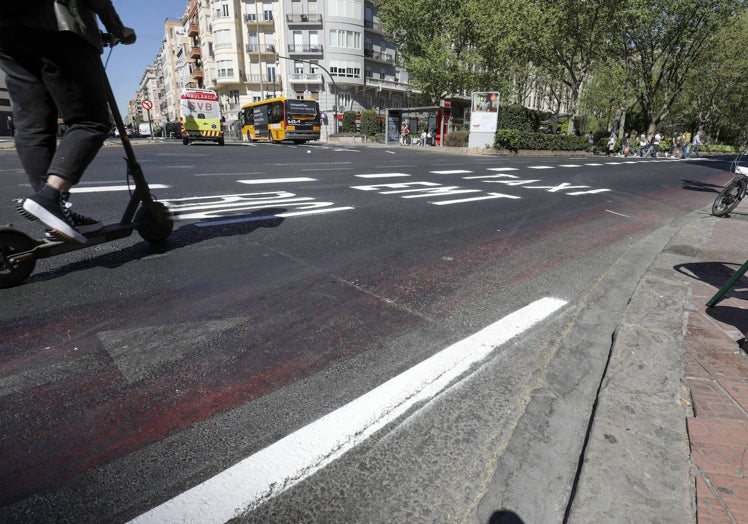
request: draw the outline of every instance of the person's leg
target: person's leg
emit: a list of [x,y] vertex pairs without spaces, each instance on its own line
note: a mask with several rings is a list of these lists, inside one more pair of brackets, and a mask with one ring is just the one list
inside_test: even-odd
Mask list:
[[57,33],[58,46],[48,52],[42,72],[43,81],[51,95],[67,128],[52,159],[48,173],[67,180],[72,185],[77,184],[85,170],[97,154],[109,132],[110,122],[106,93],[107,87],[100,56],[97,50],[72,33]]
[[6,28],[0,35],[0,66],[6,74],[6,83],[10,97],[14,105],[15,135],[16,149],[25,172],[34,191],[39,191],[44,186],[51,161],[56,149],[57,109],[41,78],[42,63],[32,52],[33,44],[32,39],[34,35]]

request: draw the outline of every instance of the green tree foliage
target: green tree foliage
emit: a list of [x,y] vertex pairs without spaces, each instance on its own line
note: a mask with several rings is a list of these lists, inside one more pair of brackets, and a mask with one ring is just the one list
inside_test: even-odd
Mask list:
[[[533,64],[539,70],[535,87],[550,89],[549,94],[557,101],[557,108],[564,101],[570,117],[569,134],[575,134],[574,122],[578,111],[583,83],[589,80],[593,67],[607,57],[616,22],[615,13],[622,8],[623,2],[608,0],[530,0],[522,3],[529,25],[519,26],[518,30],[533,36],[526,39],[527,55]],[[565,89],[556,89],[554,83],[560,83]]]
[[740,0],[631,0],[620,5],[618,13],[621,30],[619,50],[613,57],[618,59],[627,72],[627,80],[649,124],[648,132],[652,132],[669,114],[674,104],[683,90],[687,78],[689,65],[704,60],[708,50],[707,45],[716,33],[736,14],[736,10],[745,8]]
[[356,116],[355,112],[351,111],[347,111],[342,115],[341,126],[341,130],[343,133],[356,132]]
[[[525,104],[530,93],[540,96],[554,110],[569,112],[568,134],[612,127],[618,108],[624,109],[620,125],[646,132],[659,127],[704,127],[709,133],[732,138],[745,133],[748,81],[744,48],[748,29],[738,25],[732,34],[724,28],[745,15],[748,5],[742,0],[524,0],[455,1],[451,0],[379,0],[379,15],[385,29],[393,35],[412,84],[434,102],[442,96],[497,89],[502,92],[502,101]],[[577,121],[585,122],[585,129],[576,129]]]
[[674,106],[674,112],[679,115],[692,131],[703,130],[714,140],[738,145],[743,144],[748,140],[748,61],[745,56],[748,39],[748,12],[744,11],[735,17],[710,39],[702,59],[688,64],[687,69],[688,76],[683,94]]
[[376,111],[372,110],[366,110],[361,113],[361,130],[362,134],[370,136],[376,135],[379,131],[378,116]]
[[503,65],[507,63],[506,55],[502,52],[504,41],[491,38],[507,24],[498,15],[503,3],[510,4],[507,0],[493,0],[489,3],[470,0],[459,2],[452,0],[381,0],[379,4],[379,15],[385,30],[392,34],[401,54],[403,64],[408,71],[411,85],[422,91],[431,102],[437,102],[442,96],[480,90],[495,89],[508,85],[509,78],[502,74]]

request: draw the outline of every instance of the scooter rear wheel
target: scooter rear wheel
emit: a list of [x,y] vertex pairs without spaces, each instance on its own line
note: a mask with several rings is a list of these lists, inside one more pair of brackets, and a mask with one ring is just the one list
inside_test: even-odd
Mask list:
[[134,218],[137,231],[143,239],[152,243],[164,243],[173,230],[173,221],[170,213],[167,207],[163,204],[159,202],[153,202],[147,205],[142,203]]
[[27,251],[29,251],[35,247],[34,241],[22,233],[11,230],[0,231],[0,288],[8,288],[22,284],[31,274],[35,268],[35,258],[28,258],[21,262],[12,263],[9,258],[13,255]]

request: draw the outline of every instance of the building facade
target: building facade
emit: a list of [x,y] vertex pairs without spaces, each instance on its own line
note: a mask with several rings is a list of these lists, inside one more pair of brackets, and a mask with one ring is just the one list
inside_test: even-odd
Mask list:
[[[217,91],[226,122],[234,121],[242,104],[281,95],[291,98],[311,98],[319,101],[321,110],[329,114],[373,108],[406,106],[410,95],[407,74],[398,64],[396,49],[381,29],[375,4],[367,0],[189,0],[181,20],[166,20],[164,42],[153,67],[157,71],[144,73],[140,91],[129,107],[136,112],[127,118],[131,122],[144,120],[139,101],[148,96],[160,110],[152,117],[159,126],[178,120],[179,91],[186,87],[208,88]],[[150,83],[153,77],[159,83],[155,87]]]

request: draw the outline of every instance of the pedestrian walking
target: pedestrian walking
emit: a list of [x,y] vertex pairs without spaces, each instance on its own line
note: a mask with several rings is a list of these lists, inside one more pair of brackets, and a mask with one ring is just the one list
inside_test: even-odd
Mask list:
[[[96,17],[100,19],[114,40],[127,44],[135,43],[135,32],[124,26],[110,0],[78,0],[56,1],[49,0],[30,2],[0,2],[0,66],[6,74],[6,85],[14,107],[16,151],[35,193],[19,202],[19,211],[26,216],[38,220],[50,228],[50,233],[61,238],[86,243],[84,234],[102,229],[101,221],[72,212],[69,201],[69,190],[77,183],[103,144],[111,128],[106,92],[107,86],[100,55],[104,46]],[[66,131],[57,145],[57,119],[59,113],[66,124]]]
[[642,132],[639,138],[639,153],[642,158],[647,155],[649,147],[649,142],[647,136],[643,133]]
[[616,147],[617,139],[615,132],[611,132],[611,133],[607,142],[607,145],[606,156],[613,156]]
[[658,130],[654,135],[651,142],[652,144],[652,150],[651,155],[654,159],[659,157],[659,150],[660,144],[662,140],[662,136]]
[[587,136],[589,145],[589,151],[592,155],[594,153],[595,145],[595,141],[594,134],[590,130]]
[[701,144],[701,140],[699,132],[696,132],[693,137],[689,154],[690,156],[690,153],[695,153],[696,157],[700,159],[699,150]]

